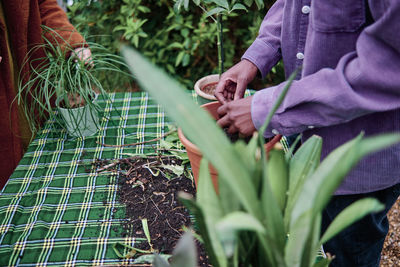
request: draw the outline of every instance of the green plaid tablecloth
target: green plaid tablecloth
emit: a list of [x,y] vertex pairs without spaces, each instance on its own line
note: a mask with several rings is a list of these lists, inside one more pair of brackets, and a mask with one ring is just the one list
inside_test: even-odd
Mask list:
[[109,100],[99,101],[104,108],[104,115],[98,134],[92,137],[76,138],[68,137],[65,130],[58,129],[49,121],[42,131],[32,143],[17,168],[0,194],[0,266],[43,266],[48,265],[79,266],[117,264],[127,264],[129,260],[119,260],[111,246],[119,241],[133,246],[134,238],[123,238],[119,232],[125,213],[124,207],[116,201],[117,195],[116,177],[108,174],[98,174],[93,170],[87,174],[92,162],[98,159],[115,159],[124,157],[123,153],[142,153],[154,150],[151,144],[121,148],[105,147],[99,144],[112,144],[116,145],[139,142],[159,137],[164,133],[166,119],[161,108],[144,93],[118,93],[109,95]]
[[108,100],[100,100],[104,113],[99,132],[94,137],[70,138],[65,131],[56,127],[53,122],[48,122],[30,146],[17,168],[0,194],[0,266],[91,266],[125,264],[133,263],[129,260],[119,259],[112,249],[113,244],[120,242],[133,246],[135,239],[130,237],[122,237],[121,226],[125,216],[125,209],[117,200],[117,189],[116,176],[97,173],[90,165],[97,159],[115,159],[126,157],[125,153],[138,153],[153,152],[155,143],[128,147],[106,147],[99,144],[119,145],[140,142],[162,136],[166,128],[167,121],[161,108],[145,93],[111,93]]

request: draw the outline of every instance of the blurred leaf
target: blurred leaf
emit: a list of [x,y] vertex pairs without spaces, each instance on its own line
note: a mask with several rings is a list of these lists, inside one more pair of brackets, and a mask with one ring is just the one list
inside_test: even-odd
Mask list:
[[252,231],[259,232],[263,234],[264,234],[266,230],[260,221],[259,221],[248,213],[237,211],[238,212],[233,212],[225,216],[218,221],[216,227],[218,231]]
[[177,244],[173,252],[173,255],[171,259],[171,267],[197,267],[197,262],[198,258],[197,255],[197,251],[194,239],[190,232],[186,232],[180,239]]
[[227,10],[229,10],[229,4],[227,0],[210,0],[219,6],[225,8]]
[[153,267],[170,267],[170,265],[166,259],[157,254],[155,254],[154,257],[152,264]]
[[233,8],[232,6],[232,11],[237,10],[243,10],[247,11],[247,9],[243,4],[237,3],[238,4],[234,4]]
[[286,160],[285,156],[285,152],[281,149],[277,149],[273,148],[269,153],[269,156],[267,164],[268,178],[271,188],[271,190],[282,212],[284,212],[286,202],[288,186],[289,178],[289,166]]
[[227,11],[224,8],[218,7],[216,8],[215,8],[207,12],[206,15],[208,17],[212,16],[216,14],[219,14]]
[[361,219],[369,213],[382,211],[385,206],[375,199],[370,198],[366,198],[357,201],[352,204],[346,208],[337,216],[335,218],[326,231],[323,235],[320,241],[321,244],[325,243],[337,234],[355,222]]
[[286,229],[288,229],[291,217],[291,214],[300,194],[303,189],[304,183],[309,176],[313,173],[320,163],[320,158],[322,147],[322,138],[314,135],[307,140],[304,144],[302,144],[290,161],[289,177],[289,185],[288,198],[287,205],[285,213],[285,225]]
[[218,250],[214,250],[214,246],[218,244],[219,242],[216,236],[210,236],[208,226],[203,212],[202,210],[193,199],[191,195],[183,192],[179,192],[178,196],[180,200],[190,212],[196,219],[195,224],[199,233],[200,233],[203,240],[205,249],[209,258],[210,264],[215,267],[227,267],[226,263],[221,265],[220,263],[221,259],[224,259],[224,253],[222,249]]
[[198,205],[203,210],[208,212],[205,215],[206,221],[210,229],[210,227],[214,228],[215,223],[223,216],[223,214],[218,197],[215,190],[210,174],[208,166],[208,162],[204,157],[201,161],[200,166],[196,201]]
[[323,258],[318,261],[314,263],[313,267],[328,267],[332,260],[333,259]]

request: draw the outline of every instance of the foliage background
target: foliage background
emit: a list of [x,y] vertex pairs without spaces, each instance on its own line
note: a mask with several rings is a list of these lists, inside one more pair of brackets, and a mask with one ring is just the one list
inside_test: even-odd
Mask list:
[[[68,14],[71,21],[75,26],[85,37],[106,47],[115,53],[119,53],[120,43],[128,43],[136,48],[153,62],[163,68],[174,77],[184,84],[186,88],[192,89],[196,80],[211,73],[218,73],[216,30],[216,24],[199,8],[192,5],[188,11],[182,11],[177,15],[173,9],[174,0],[75,0],[68,7]],[[241,56],[257,36],[259,27],[268,9],[275,0],[266,0],[264,10],[258,11],[255,5],[251,6],[246,14],[242,11],[224,18],[225,64],[228,68],[239,61]],[[248,87],[257,89],[265,87],[269,84],[277,83],[283,79],[283,71],[280,64],[264,81],[258,81]],[[131,87],[134,91],[138,87],[125,77],[113,76],[108,86],[113,86],[116,90]]]

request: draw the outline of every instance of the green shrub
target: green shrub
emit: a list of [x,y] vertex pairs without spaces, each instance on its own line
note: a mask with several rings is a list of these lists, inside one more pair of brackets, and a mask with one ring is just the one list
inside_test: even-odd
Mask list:
[[[154,63],[160,66],[189,89],[193,88],[194,81],[206,75],[218,72],[217,51],[217,32],[215,23],[200,9],[194,5],[189,5],[189,10],[183,10],[178,14],[174,12],[174,0],[110,0],[106,1],[74,0],[68,11],[71,21],[84,36],[96,36],[92,41],[100,44],[117,53],[121,42],[126,43],[135,47]],[[254,3],[245,14],[242,10],[239,17],[236,13],[232,13],[228,20],[225,15],[223,20],[225,31],[224,35],[225,65],[229,67],[236,63],[247,48],[257,36],[259,27],[267,9],[273,1],[265,1],[266,7],[259,11]],[[114,87],[125,86],[128,81],[116,77]],[[278,68],[276,77],[280,80],[269,79],[267,83],[279,82],[282,77],[282,68]]]

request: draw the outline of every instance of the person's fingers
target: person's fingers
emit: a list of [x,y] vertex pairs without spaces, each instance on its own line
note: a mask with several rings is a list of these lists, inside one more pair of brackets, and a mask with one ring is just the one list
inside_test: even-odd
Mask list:
[[225,90],[225,86],[226,80],[221,79],[217,85],[214,95],[221,104],[225,104],[226,103],[226,99],[227,95]]
[[228,129],[227,132],[231,134],[233,134],[239,131],[238,130],[233,124],[231,124]]
[[247,83],[242,79],[238,79],[237,83],[236,88],[235,94],[233,99],[236,100],[240,99],[244,97],[245,89],[246,91]]
[[224,115],[226,116],[224,116],[220,119],[217,122],[218,125],[222,128],[224,128],[230,125],[230,121],[228,116]]
[[221,106],[217,109],[217,113],[218,113],[220,117],[224,116],[226,113],[227,115],[228,105],[226,104]]

